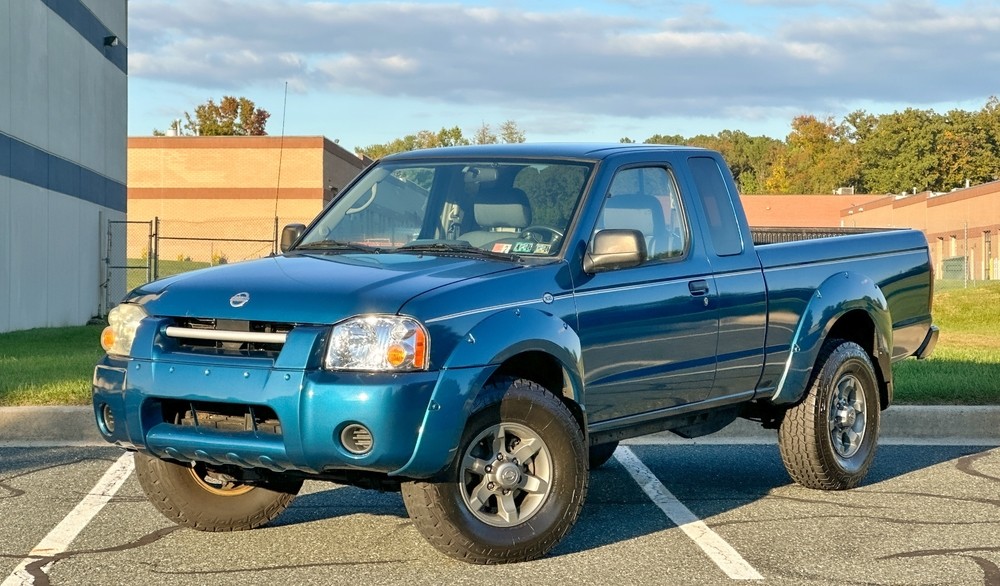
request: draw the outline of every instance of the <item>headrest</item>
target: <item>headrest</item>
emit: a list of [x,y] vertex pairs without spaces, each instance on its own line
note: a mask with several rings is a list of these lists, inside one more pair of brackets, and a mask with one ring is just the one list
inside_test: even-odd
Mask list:
[[523,228],[529,226],[532,218],[530,204],[525,192],[519,189],[513,188],[506,190],[493,190],[480,192],[473,205],[475,219],[481,228],[505,227]]
[[607,199],[603,214],[603,228],[632,229],[640,230],[647,235],[655,233],[658,223],[663,223],[664,219],[662,207],[658,199],[650,195],[638,194],[623,194],[619,195],[613,195]]

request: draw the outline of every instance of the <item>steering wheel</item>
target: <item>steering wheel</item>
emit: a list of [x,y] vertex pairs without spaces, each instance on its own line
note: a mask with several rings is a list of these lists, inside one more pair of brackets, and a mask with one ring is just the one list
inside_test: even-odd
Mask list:
[[[563,237],[564,233],[551,227],[543,225],[533,225],[523,229],[521,233],[521,237],[526,237],[538,243],[554,243]],[[544,236],[548,235],[547,240]]]

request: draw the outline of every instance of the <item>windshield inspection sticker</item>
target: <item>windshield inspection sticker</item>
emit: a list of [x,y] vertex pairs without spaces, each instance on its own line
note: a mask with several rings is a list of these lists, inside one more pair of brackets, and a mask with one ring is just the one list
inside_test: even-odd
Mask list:
[[535,249],[535,242],[517,242],[513,247],[513,252],[518,253],[532,253]]
[[544,244],[540,243],[535,246],[534,252],[537,254],[549,254],[551,248],[551,244]]
[[511,251],[512,245],[510,244],[499,243],[495,243],[492,248],[492,252],[499,253],[508,253]]

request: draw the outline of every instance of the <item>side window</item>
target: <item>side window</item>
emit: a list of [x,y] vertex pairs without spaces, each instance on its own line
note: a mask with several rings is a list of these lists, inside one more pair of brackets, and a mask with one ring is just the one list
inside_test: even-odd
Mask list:
[[606,229],[633,229],[642,232],[646,242],[647,253],[646,260],[660,260],[681,257],[687,251],[689,236],[688,227],[673,176],[667,168],[657,166],[632,168],[619,171],[614,177],[598,219],[595,231]]
[[715,159],[708,157],[690,157],[689,164],[702,206],[705,211],[705,217],[714,249],[717,256],[728,256],[737,255],[743,252],[743,242],[732,200],[721,169]]

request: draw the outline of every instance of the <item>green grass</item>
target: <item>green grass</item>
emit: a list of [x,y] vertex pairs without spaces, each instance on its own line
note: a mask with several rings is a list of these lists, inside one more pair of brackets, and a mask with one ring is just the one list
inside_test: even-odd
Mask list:
[[[902,404],[1000,404],[1000,282],[968,288],[937,287],[934,309],[935,321],[941,328],[940,339],[932,358],[922,361],[909,359],[895,365],[895,402]],[[102,354],[99,342],[100,326],[40,329],[0,334],[0,406],[17,405],[57,405],[88,404],[90,395],[90,382],[94,364]]]
[[933,311],[935,323],[941,328],[940,338],[933,355],[925,361],[907,360],[899,363],[894,367],[895,401],[899,403],[922,404],[1000,404],[1000,283],[977,283],[974,287],[962,288],[960,283],[948,283],[943,286],[937,284]]
[[95,364],[102,354],[99,338],[103,325],[74,327],[36,329],[0,334],[0,406],[21,405],[80,405],[89,403],[91,375]]
[[[160,277],[169,276],[189,271],[209,267],[211,263],[202,261],[180,260],[170,260],[160,259],[157,264],[157,271]],[[149,280],[146,268],[127,269],[126,288],[130,290],[140,285],[144,284]],[[146,259],[128,259],[127,266],[140,267],[146,263]]]

